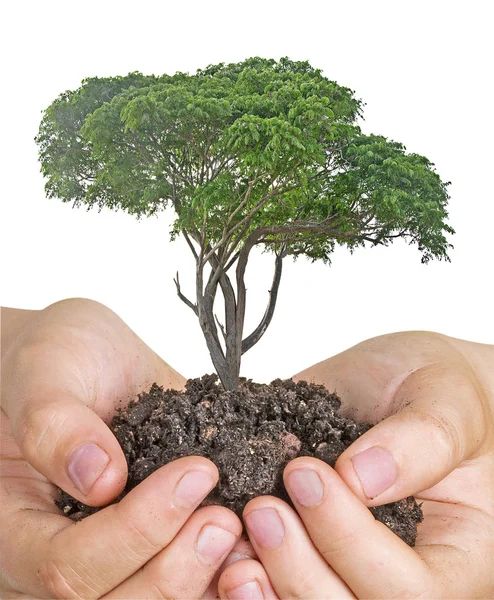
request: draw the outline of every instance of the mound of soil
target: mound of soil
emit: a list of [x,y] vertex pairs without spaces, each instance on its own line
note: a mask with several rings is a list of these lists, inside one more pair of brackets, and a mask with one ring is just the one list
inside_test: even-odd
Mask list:
[[[246,503],[254,497],[268,494],[278,496],[291,504],[283,485],[282,472],[288,462],[298,456],[314,456],[333,466],[339,456],[347,447],[372,426],[345,418],[339,412],[341,404],[339,397],[320,385],[277,379],[270,384],[257,384],[242,377],[237,392],[224,391],[216,375],[206,375],[201,378],[188,380],[185,391],[165,390],[156,384],[113,418],[110,428],[120,443],[128,463],[129,475],[127,485],[119,500],[155,470],[173,460],[184,456],[199,455],[211,459],[219,469],[220,481],[203,504],[222,504],[240,515]],[[370,509],[376,518],[385,524],[409,545],[414,546],[418,524],[422,519],[422,512],[412,496],[397,502]],[[101,509],[86,506],[63,492],[55,504],[76,521]]]

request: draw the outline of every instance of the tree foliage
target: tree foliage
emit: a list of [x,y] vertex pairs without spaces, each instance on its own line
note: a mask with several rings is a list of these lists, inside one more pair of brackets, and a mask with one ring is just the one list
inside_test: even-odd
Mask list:
[[[78,90],[63,93],[45,110],[37,140],[48,195],[79,206],[124,210],[138,217],[154,215],[171,204],[177,212],[171,235],[184,234],[200,268],[207,264],[213,269],[207,287],[197,284],[197,305],[187,301],[199,316],[204,332],[204,299],[208,289],[213,299],[219,283],[234,319],[226,320],[225,340],[230,334],[239,353],[244,307],[243,275],[250,248],[260,246],[275,253],[277,258],[302,255],[329,263],[336,243],[352,249],[367,243],[386,245],[400,237],[418,245],[424,263],[433,258],[449,260],[446,234],[455,232],[447,223],[447,188],[428,159],[418,154],[407,154],[403,145],[378,135],[364,135],[357,122],[362,115],[362,102],[348,89],[327,78],[308,63],[255,57],[240,63],[211,65],[193,74],[146,76],[136,72],[123,77],[87,78]],[[237,262],[238,298],[228,300],[230,283],[225,273]],[[208,318],[207,333],[217,339],[217,331]]]
[[[253,216],[249,231],[258,227],[303,221],[338,220],[340,236],[317,236],[300,232],[293,236],[288,254],[305,254],[314,259],[328,259],[335,242],[353,246],[367,241],[387,243],[397,235],[418,242],[424,260],[447,257],[446,232],[453,232],[446,224],[447,189],[425,156],[406,154],[404,146],[378,135],[363,135],[355,120],[361,115],[361,104],[348,88],[341,87],[305,62],[279,61],[253,58],[237,64],[211,66],[192,75],[182,74],[158,77],[132,73],[125,77],[89,78],[74,92],[64,92],[45,112],[37,139],[48,196],[82,205],[121,209],[138,216],[155,214],[172,202],[178,212],[174,232],[193,226],[205,230],[207,240],[213,245],[221,239],[226,220],[234,227],[260,203],[264,205]],[[264,243],[277,239],[273,234]],[[361,230],[362,235],[347,235]]]

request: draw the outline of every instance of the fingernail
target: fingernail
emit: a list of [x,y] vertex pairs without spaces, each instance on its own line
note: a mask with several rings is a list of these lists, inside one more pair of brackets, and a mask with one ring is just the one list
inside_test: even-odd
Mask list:
[[263,508],[252,512],[244,518],[249,531],[249,535],[253,536],[257,543],[267,548],[276,548],[282,543],[284,536],[284,526],[276,510],[272,508]]
[[256,581],[253,581],[248,583],[241,586],[235,588],[227,592],[227,598],[230,600],[263,600],[264,598],[261,589],[259,585]]
[[74,485],[86,496],[94,484],[109,463],[110,459],[105,451],[95,444],[84,444],[75,449],[70,456],[68,463],[68,471]]
[[299,503],[306,507],[311,507],[320,503],[324,495],[322,483],[318,475],[314,470],[306,469],[297,469],[289,474],[287,483],[290,489]]
[[230,552],[226,559],[225,560],[222,564],[222,568],[224,569],[232,564],[241,560],[246,560],[253,558],[253,557],[249,555],[236,552]]
[[203,499],[214,486],[215,483],[212,477],[206,472],[197,470],[198,471],[189,471],[180,480],[175,490],[175,498],[179,506],[183,508],[191,508]]
[[395,482],[397,475],[397,466],[390,452],[383,447],[375,446],[357,454],[352,459],[352,463],[366,495],[369,499],[373,499],[388,488]]
[[228,531],[218,527],[210,525],[206,525],[202,529],[197,539],[196,548],[198,551],[208,562],[213,564],[219,561],[228,551],[232,549],[238,539],[235,535]]

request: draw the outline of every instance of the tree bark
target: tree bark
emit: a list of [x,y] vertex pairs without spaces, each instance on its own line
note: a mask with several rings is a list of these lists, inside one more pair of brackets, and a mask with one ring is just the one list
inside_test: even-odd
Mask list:
[[268,327],[272,319],[275,309],[282,272],[282,265],[283,255],[276,255],[275,267],[275,271],[271,288],[269,291],[270,294],[267,308],[261,321],[255,330],[246,338],[242,341],[241,350],[242,355],[250,349],[261,339]]
[[[209,259],[212,269],[206,287],[203,292],[204,283],[203,276],[204,265],[200,257],[197,262],[196,269],[196,281],[197,313],[199,320],[213,364],[225,389],[230,390],[236,390],[238,386],[240,366],[240,357],[236,355],[237,340],[237,331],[235,325],[236,302],[233,288],[216,254],[212,254]],[[226,356],[222,349],[214,317],[214,301],[218,285],[221,286],[225,302],[226,333],[225,338]]]
[[215,284],[211,285],[211,277],[203,293],[203,268],[198,266],[196,273],[196,285],[197,305],[199,322],[214,366],[225,389],[234,390],[238,387],[238,373],[236,377],[231,370],[220,343],[214,319],[213,308],[215,292],[214,287],[218,285],[218,278]]

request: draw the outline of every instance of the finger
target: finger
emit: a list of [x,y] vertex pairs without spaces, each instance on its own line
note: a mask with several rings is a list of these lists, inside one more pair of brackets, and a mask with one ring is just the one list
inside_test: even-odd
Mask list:
[[188,600],[192,598],[202,598],[204,593],[219,567],[233,548],[242,533],[242,524],[234,513],[223,507],[209,506],[199,510],[190,518],[172,542],[136,573],[104,597],[105,599],[138,598],[171,598]]
[[251,559],[246,559],[231,565],[222,574],[218,583],[218,592],[221,599],[228,600],[278,600],[278,596],[272,586],[265,570],[259,562]]
[[326,562],[316,549],[299,517],[288,505],[277,498],[266,496],[257,498],[249,502],[244,510],[244,521],[251,541],[267,573],[275,591],[280,598],[297,598],[312,599],[321,597],[351,599],[356,598],[346,584]]
[[382,421],[359,438],[339,458],[334,468],[353,491],[370,507],[395,501],[431,488],[443,479],[464,461],[475,457],[482,445],[486,435],[486,422],[482,400],[469,366],[461,362],[456,364],[435,363],[417,370],[407,377],[396,391],[392,403],[400,411]]
[[[40,584],[46,598],[98,598],[114,589],[170,544],[195,509],[217,482],[218,472],[214,464],[202,457],[186,457],[170,463],[153,473],[120,501],[76,523],[57,515],[43,513],[41,521],[39,511],[20,511],[9,520],[9,527],[2,540],[12,553],[9,559],[13,576],[25,586],[24,592],[39,595]],[[54,528],[59,527],[61,518],[69,524],[54,534]]]
[[221,576],[225,569],[236,562],[248,559],[257,559],[256,555],[251,543],[248,540],[245,534],[244,534],[237,543],[218,569],[202,597],[202,600],[217,600],[218,596],[218,583]]
[[72,362],[67,360],[67,352],[64,347],[53,344],[38,343],[21,348],[8,356],[2,368],[7,376],[3,376],[2,405],[9,419],[13,435],[24,456],[37,471],[80,501],[93,506],[107,504],[123,490],[127,476],[127,464],[119,444],[105,423],[85,403],[85,390]]
[[[297,458],[285,468],[284,475],[285,486],[319,554],[345,581],[358,598],[416,598],[425,597],[432,589],[432,580],[430,571],[415,551],[407,545],[382,523],[376,521],[366,506],[356,497],[332,468],[324,462],[311,458]],[[291,570],[288,564],[287,573]]]

